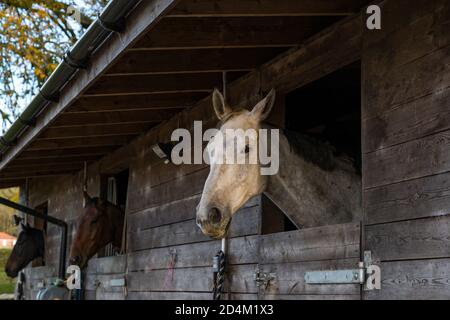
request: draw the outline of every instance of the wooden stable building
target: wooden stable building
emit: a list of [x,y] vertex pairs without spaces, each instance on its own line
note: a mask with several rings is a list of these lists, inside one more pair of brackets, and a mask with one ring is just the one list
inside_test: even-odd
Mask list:
[[[381,31],[366,28],[368,0],[180,0],[139,1],[126,15],[124,27],[113,32],[94,50],[86,64],[76,72],[60,90],[59,98],[38,112],[19,136],[3,150],[0,166],[0,187],[21,186],[21,202],[69,223],[69,244],[83,207],[84,163],[88,164],[86,174],[88,191],[91,195],[105,197],[124,207],[126,214],[126,253],[109,257],[106,250],[90,261],[83,283],[86,299],[212,299],[212,258],[220,247],[220,242],[206,237],[195,224],[195,211],[208,171],[207,165],[172,165],[157,157],[151,147],[156,143],[169,141],[172,131],[178,127],[192,129],[194,120],[202,120],[206,128],[217,124],[211,101],[212,88],[222,88],[223,71],[227,76],[227,98],[232,107],[251,107],[272,88],[277,89],[277,103],[268,122],[279,127],[298,131],[328,141],[339,151],[352,155],[361,170],[363,215],[360,222],[298,229],[289,220],[290,212],[282,212],[263,196],[252,199],[234,218],[230,229],[225,299],[450,299],[450,91],[450,2],[445,0],[387,0],[376,3],[381,7]],[[381,290],[365,291],[360,284],[307,284],[304,273],[309,271],[356,268],[365,251],[370,251],[374,262],[381,267]],[[34,263],[26,269],[26,295],[29,300],[57,274],[60,238],[59,228],[48,224],[47,229],[45,266]],[[46,226],[29,218],[40,229]]]

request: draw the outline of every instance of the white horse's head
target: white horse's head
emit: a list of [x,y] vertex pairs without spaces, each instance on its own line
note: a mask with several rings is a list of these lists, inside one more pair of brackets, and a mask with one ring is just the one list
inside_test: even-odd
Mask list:
[[275,91],[273,90],[250,111],[246,110],[234,111],[224,103],[224,99],[221,93],[215,89],[213,96],[213,105],[217,116],[222,124],[219,131],[210,141],[207,147],[210,165],[210,172],[205,184],[200,202],[197,208],[197,223],[205,235],[218,239],[223,238],[226,234],[233,215],[252,197],[259,194],[264,190],[266,182],[265,176],[261,175],[258,152],[259,130],[261,126],[261,122],[267,118],[273,106],[275,98]]

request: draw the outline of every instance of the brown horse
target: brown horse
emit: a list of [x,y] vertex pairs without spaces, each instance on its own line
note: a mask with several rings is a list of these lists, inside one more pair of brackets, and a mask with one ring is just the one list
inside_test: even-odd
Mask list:
[[30,262],[37,258],[44,258],[45,247],[44,232],[41,230],[35,229],[25,224],[21,223],[21,231],[19,234],[17,241],[7,262],[5,268],[5,272],[8,277],[15,278],[21,270],[25,268]]
[[78,223],[78,227],[71,247],[70,258],[70,264],[80,266],[81,268],[85,267],[89,259],[105,246],[110,243],[117,248],[121,248],[124,217],[124,213],[119,207],[109,202],[96,197],[92,198],[84,191],[85,204],[85,208],[84,212],[80,218]]

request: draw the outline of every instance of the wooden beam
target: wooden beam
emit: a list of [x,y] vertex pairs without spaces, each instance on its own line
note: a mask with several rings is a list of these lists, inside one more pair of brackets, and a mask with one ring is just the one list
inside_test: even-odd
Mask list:
[[105,124],[85,125],[73,127],[51,127],[45,130],[43,134],[40,135],[35,141],[51,139],[61,139],[83,137],[96,137],[103,136],[126,135],[134,134],[137,135],[142,133],[148,130],[155,125],[154,122],[144,122],[140,123],[135,123]]
[[165,18],[150,32],[137,42],[133,50],[187,49],[202,48],[225,48],[254,47],[283,47],[296,46],[310,36],[337,21],[339,17],[271,17],[267,18],[257,17],[248,17],[240,18],[232,17],[230,18]]
[[123,96],[88,97],[81,97],[68,109],[66,113],[74,112],[97,111],[114,111],[125,110],[150,109],[183,108],[193,106],[198,101],[209,95],[205,92],[181,92],[183,93],[159,94],[147,94]]
[[48,159],[52,162],[54,158],[69,158],[75,156],[86,156],[84,157],[93,156],[101,156],[109,153],[118,147],[116,146],[104,146],[88,147],[82,146],[84,147],[77,147],[64,149],[46,150],[25,151],[21,153],[19,157],[17,157],[18,160],[41,159]]
[[63,111],[76,100],[84,90],[96,81],[98,77],[122,55],[124,51],[132,45],[138,37],[146,33],[169,11],[178,3],[178,0],[151,0],[147,1],[141,1],[132,12],[128,15],[125,29],[119,34],[114,34],[95,52],[90,61],[88,69],[80,71],[63,90],[59,102],[48,106],[42,113],[37,120],[35,126],[23,133],[15,146],[11,148],[3,156],[0,166],[0,170],[20,153],[45,128]]
[[135,135],[125,135],[121,136],[113,136],[90,138],[73,138],[63,139],[43,140],[35,141],[26,149],[30,151],[43,150],[68,149],[83,147],[111,146],[119,146],[125,144],[131,140]]
[[7,180],[15,180],[29,178],[37,178],[50,177],[69,174],[73,173],[80,170],[80,168],[76,168],[78,169],[65,169],[57,170],[41,171],[37,171],[26,173],[8,173],[8,172],[0,174],[0,181]]
[[107,73],[108,76],[139,74],[160,74],[183,73],[213,72],[232,71],[249,71],[255,68],[279,54],[288,48],[279,47],[273,48],[269,48],[210,49],[170,50],[157,50],[148,52],[144,51],[135,51],[127,52]]
[[[62,163],[48,164],[29,165],[25,167],[9,167],[5,168],[5,174],[11,174],[15,173],[23,175],[30,174],[37,172],[44,172],[48,171],[50,172],[59,171],[57,172],[66,171],[71,171],[78,170],[83,168],[84,162],[78,162],[76,163]],[[4,174],[0,174],[0,176],[2,175]]]
[[361,8],[364,1],[358,0],[295,0],[229,0],[184,0],[166,15],[166,17],[211,17],[262,16],[345,16],[355,13]]
[[141,123],[157,123],[168,119],[182,109],[168,109],[154,110],[150,109],[146,110],[118,111],[87,112],[73,113],[63,113],[52,125],[53,128],[58,127],[83,126],[87,125],[118,124]]
[[[103,77],[86,92],[84,96],[130,95],[129,94],[156,93],[199,92],[209,92],[215,87],[221,87],[222,83],[222,73],[201,73],[197,74],[149,75],[122,76],[110,77]],[[235,79],[244,73],[238,72],[233,72],[229,74],[229,79]]]
[[66,164],[86,162],[91,162],[96,160],[100,158],[100,155],[81,155],[79,156],[75,155],[65,157],[48,158],[26,159],[15,159],[15,161],[6,168],[13,168],[26,167],[34,165],[45,165],[62,164],[62,163]]

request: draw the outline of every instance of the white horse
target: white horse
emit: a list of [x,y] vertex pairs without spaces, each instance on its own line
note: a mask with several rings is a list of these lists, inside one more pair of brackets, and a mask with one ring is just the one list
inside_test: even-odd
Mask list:
[[[237,164],[221,163],[210,160],[210,172],[205,184],[200,202],[197,208],[197,224],[205,234],[217,239],[223,238],[226,234],[233,215],[251,198],[264,192],[299,228],[342,223],[361,220],[361,179],[351,160],[343,156],[336,157],[331,146],[299,134],[280,134],[279,143],[279,172],[275,175],[261,175],[261,162],[253,163],[249,162]],[[226,138],[226,129],[252,129],[257,132],[264,127],[263,122],[271,112],[275,99],[274,89],[250,111],[244,109],[235,111],[225,104],[221,93],[215,89],[213,96],[213,104],[216,114],[221,122],[220,131]],[[241,150],[233,150],[237,154],[244,154],[248,157],[258,157],[257,139],[250,139],[247,144],[235,146]],[[224,141],[212,138],[207,147],[211,158]],[[270,149],[270,142],[266,142],[266,147]],[[228,146],[230,141],[224,140]],[[232,145],[237,145],[231,141]]]

